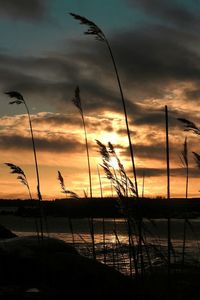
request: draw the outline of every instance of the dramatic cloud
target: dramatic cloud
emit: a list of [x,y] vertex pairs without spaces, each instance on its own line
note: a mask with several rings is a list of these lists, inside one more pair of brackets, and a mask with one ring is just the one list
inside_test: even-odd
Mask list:
[[[21,58],[9,57],[5,55],[1,55],[0,60],[2,63],[0,69],[0,74],[2,74],[2,80],[0,84],[4,90],[17,90],[26,96],[33,98],[34,95],[34,101],[40,100],[38,101],[45,103],[53,103],[55,108],[58,109],[61,105],[67,109],[71,103],[76,85],[80,83],[81,97],[83,100],[83,108],[87,111],[102,111],[109,110],[121,112],[122,107],[121,101],[119,97],[119,92],[112,89],[112,87],[106,87],[103,82],[95,79],[93,72],[82,67],[82,60],[80,63],[75,57],[73,61],[70,59],[62,56],[41,58]],[[139,109],[137,105],[128,101],[128,106],[135,112]],[[95,62],[91,62],[91,71],[94,65],[95,67]],[[102,69],[99,76],[103,76],[103,71]],[[84,73],[89,72],[89,76]]]
[[[31,115],[32,124],[34,129],[37,133],[44,133],[49,135],[54,134],[67,134],[71,133],[78,134],[83,131],[83,124],[79,112],[75,110],[75,113],[71,114],[54,113],[46,112],[39,113]],[[120,127],[121,121],[120,117],[115,119],[107,117],[104,115],[93,116],[85,116],[85,122],[87,127],[88,133],[93,133],[93,135],[95,131],[114,131],[115,128],[112,126]],[[1,134],[12,132],[27,132],[28,119],[26,115],[16,115],[14,116],[5,116],[0,119],[0,130]]]
[[185,96],[187,100],[191,100],[195,102],[199,100],[200,100],[200,88],[196,87],[197,88],[193,87],[195,88],[186,89],[185,92]]
[[199,14],[200,10],[198,9],[197,2],[194,0],[189,1],[189,4],[172,0],[161,0],[163,1],[157,0],[139,0],[141,1],[133,0],[127,0],[133,7],[137,6],[143,9],[146,13],[154,15],[167,21],[167,22],[171,22],[177,25],[178,26],[183,27],[195,27],[199,28]]
[[0,0],[0,15],[3,17],[8,17],[17,19],[32,20],[37,20],[41,19],[44,15],[44,4],[45,0]]
[[[38,151],[54,152],[58,153],[63,152],[73,152],[73,153],[77,152],[81,152],[85,150],[84,145],[80,143],[79,142],[78,140],[74,140],[71,138],[58,138],[54,137],[53,139],[41,138],[35,138],[35,144],[37,145]],[[31,141],[29,137],[25,137],[17,135],[8,136],[2,135],[0,138],[0,149],[9,150],[11,149],[16,150],[24,151],[29,150],[31,151],[32,147]]]
[[[62,49],[54,55],[49,54],[42,57],[15,57],[6,55],[2,53],[0,57],[1,65],[0,69],[2,89],[13,89],[21,91],[32,98],[36,101],[49,102],[57,109],[62,106],[67,108],[73,95],[75,86],[80,84],[81,92],[81,96],[84,101],[84,108],[88,111],[95,112],[99,110],[122,111],[122,107],[113,67],[105,47],[100,43],[93,41],[84,39],[84,41],[71,43],[72,50],[68,51]],[[196,84],[199,80],[200,74],[200,56],[196,49],[199,44],[199,39],[192,35],[164,26],[159,25],[144,26],[134,30],[125,31],[114,35],[109,38],[116,58],[124,89],[129,113],[141,114],[141,107],[137,105],[147,100],[159,99],[161,104],[167,103],[171,99],[175,100],[174,104],[178,107],[182,104],[181,97],[177,98],[175,92],[180,83]],[[66,54],[61,54],[64,50]],[[155,111],[156,106],[152,107]]]
[[[38,151],[45,152],[71,153],[75,154],[85,152],[83,129],[81,118],[78,111],[76,115],[71,114],[51,113],[42,112],[31,116],[35,139]],[[32,147],[29,128],[27,128],[28,124],[28,120],[27,115],[17,115],[12,117],[8,116],[0,118],[0,149],[27,151],[31,151]],[[100,115],[97,117],[85,117],[85,121],[87,128],[88,140],[91,150],[96,151],[96,145],[95,138],[97,138],[97,132],[104,136],[110,132],[114,131],[114,121],[107,119],[104,115]],[[115,125],[120,124],[120,119],[115,121]]]
[[[180,33],[161,26],[157,26],[150,29],[147,28],[141,31],[123,33],[123,35],[117,37],[112,41],[117,54],[118,60],[121,58],[121,62],[120,66],[128,78],[129,88],[131,83],[130,78],[135,85],[139,84],[139,88],[142,89],[142,85],[147,88],[147,93],[150,92],[148,96],[164,96],[166,92],[166,84],[168,85],[174,81],[191,81],[199,79],[200,71],[200,56],[189,47],[191,42],[189,38],[180,35]],[[124,45],[128,44],[128,47],[121,47],[122,40]],[[196,44],[200,41],[196,40]],[[158,86],[156,89],[156,83]]]
[[[141,178],[142,176],[149,177],[158,177],[167,176],[166,168],[137,168],[137,176],[138,174]],[[170,176],[175,177],[185,177],[185,169],[183,168],[171,168],[170,171]],[[190,176],[194,177],[192,176],[198,177],[200,174],[199,170],[196,168],[191,168],[190,171]],[[130,172],[132,171],[130,170],[129,170]]]

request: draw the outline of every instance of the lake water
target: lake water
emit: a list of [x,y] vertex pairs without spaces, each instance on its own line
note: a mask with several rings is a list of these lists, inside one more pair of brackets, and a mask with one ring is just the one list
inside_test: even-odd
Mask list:
[[[94,225],[95,250],[97,258],[100,261],[114,267],[120,271],[127,274],[130,271],[129,240],[127,233],[127,223],[122,219],[105,219],[105,230],[103,235],[103,223],[102,219],[93,219]],[[92,257],[92,246],[90,230],[88,219],[71,219],[56,217],[47,217],[48,236],[55,237],[74,245],[80,253],[88,257]],[[145,236],[145,244],[143,247],[144,258],[146,267],[151,260],[151,265],[157,265],[163,263],[167,255],[167,220],[163,219],[157,220],[144,220]],[[185,261],[196,263],[200,261],[200,247],[199,243],[200,233],[200,219],[189,220],[187,226],[186,235],[187,239],[186,242]],[[8,228],[20,236],[36,235],[35,222],[33,218],[10,216],[1,216],[0,223]],[[182,257],[184,220],[171,219],[172,241],[172,249],[171,253],[173,261],[180,261]],[[138,241],[138,237],[136,233],[133,237],[134,244],[136,245]]]

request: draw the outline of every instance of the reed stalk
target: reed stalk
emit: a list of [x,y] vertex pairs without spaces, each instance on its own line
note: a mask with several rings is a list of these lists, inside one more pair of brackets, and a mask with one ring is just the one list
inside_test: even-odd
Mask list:
[[[103,248],[104,262],[106,265],[106,235],[105,222],[105,218],[103,218],[102,220],[102,224],[103,240]],[[100,192],[101,199],[103,199],[103,191],[101,177],[98,165],[97,166],[97,170],[99,182]]]
[[126,104],[120,79],[118,70],[113,52],[109,42],[106,36],[102,30],[93,22],[82,16],[72,13],[70,13],[71,16],[80,21],[80,23],[85,25],[88,26],[88,30],[84,33],[86,34],[95,36],[97,40],[98,40],[105,43],[108,49],[113,65],[117,81],[120,94],[124,113],[124,118],[126,126],[128,140],[129,144],[129,148],[131,157],[132,167],[134,178],[135,187],[137,198],[138,196],[138,192],[137,177],[135,164],[133,146],[131,139],[131,138],[128,119],[127,112]]
[[69,226],[71,233],[72,239],[72,243],[74,247],[75,246],[75,242],[74,233],[72,220],[69,216],[68,221]]
[[[130,275],[131,277],[133,274],[132,260],[133,261],[135,272],[135,276],[138,277],[138,262],[136,256],[134,243],[133,236],[131,218],[129,210],[125,201],[123,200],[127,199],[127,194],[134,198],[135,194],[135,189],[134,185],[130,179],[127,175],[123,166],[115,151],[114,146],[110,143],[108,143],[108,148],[97,139],[97,143],[99,147],[99,151],[102,157],[102,162],[101,166],[104,170],[106,176],[112,184],[118,196],[119,206],[121,210],[125,217],[127,227],[127,231],[129,244],[129,254]],[[113,166],[111,161],[113,156],[115,157],[118,163],[118,170],[116,171]]]
[[15,91],[11,91],[7,92],[4,92],[11,98],[15,98],[15,100],[9,102],[9,104],[15,104],[19,105],[20,104],[24,104],[27,114],[28,118],[30,131],[31,135],[32,145],[34,157],[35,167],[37,183],[37,193],[39,202],[40,214],[40,225],[41,237],[43,240],[43,224],[42,217],[44,214],[43,215],[42,197],[40,189],[40,180],[39,169],[38,165],[36,149],[33,131],[31,118],[29,109],[27,104],[24,98],[19,92]]
[[182,257],[182,265],[184,266],[185,259],[185,255],[186,239],[187,221],[187,207],[188,193],[189,175],[189,170],[188,153],[188,147],[187,138],[186,136],[183,146],[183,150],[181,151],[181,155],[180,157],[182,165],[185,170],[185,191],[186,209],[186,215],[184,221],[183,236],[183,240]]
[[[80,94],[80,90],[78,86],[77,86],[75,90],[75,95],[73,99],[72,100],[73,103],[77,108],[80,114],[82,121],[84,133],[85,143],[87,157],[88,171],[89,186],[90,196],[91,201],[93,196],[92,185],[92,181],[91,168],[89,151],[89,147],[88,143],[87,132],[86,127],[84,114],[81,101]],[[96,259],[95,241],[94,234],[94,222],[92,216],[89,221],[90,232],[91,234],[92,244],[93,258]]]
[[144,198],[145,188],[145,173],[143,170],[142,184],[142,198]]
[[[77,194],[72,191],[71,191],[67,189],[66,188],[65,184],[64,179],[60,171],[58,171],[58,180],[60,184],[61,188],[61,192],[70,197],[71,198],[79,199],[77,198],[79,198]],[[74,233],[72,221],[70,217],[68,217],[68,222],[72,237],[72,244],[75,245],[75,242]]]
[[129,272],[131,279],[133,275],[132,260],[132,255],[134,250],[134,260],[135,270],[135,274],[138,275],[138,266],[136,257],[135,252],[134,246],[132,242],[133,241],[132,238],[132,231],[130,223],[130,221],[131,220],[127,219],[128,235],[128,242],[129,248],[128,246],[129,252]]
[[118,236],[117,231],[117,225],[116,220],[117,219],[113,218],[113,231],[115,234],[115,247],[116,251],[115,251],[117,263],[118,263],[119,259],[118,250],[118,243],[117,234]]
[[[165,119],[166,143],[166,156],[167,174],[167,196],[168,202],[170,199],[170,168],[169,149],[169,142],[168,117],[168,108],[169,107],[165,106]],[[170,275],[171,277],[171,226],[170,209],[169,210],[169,213],[167,221],[168,242],[168,255],[167,253],[168,261],[168,284],[169,298],[170,298],[171,280]],[[169,208],[170,208],[171,204],[169,202]]]
[[[131,136],[130,131],[128,119],[126,104],[120,78],[116,62],[112,49],[108,40],[106,36],[102,30],[94,23],[84,17],[78,16],[80,15],[71,14],[74,18],[79,20],[82,24],[89,26],[89,27],[88,31],[84,32],[87,34],[91,34],[96,36],[97,40],[101,41],[105,43],[108,49],[114,69],[120,94],[121,98],[124,115],[124,119],[126,127],[127,134],[131,159],[133,175],[134,178],[135,190],[137,201],[139,198],[137,179],[137,176],[135,164],[135,160],[134,153],[133,144],[131,140]],[[141,270],[143,274],[144,265],[143,261],[142,240],[142,231],[143,221],[141,217],[139,216],[139,220],[137,226],[138,226],[139,242],[138,249],[139,247],[141,262]],[[138,214],[140,215],[140,204],[138,201]]]
[[[115,236],[117,243],[116,245],[120,248],[120,253],[123,260],[123,264],[126,265],[125,259],[122,248],[123,247],[119,239],[117,232],[114,231]],[[119,268],[120,271],[120,266],[118,266]]]
[[[23,185],[27,188],[29,196],[29,198],[31,201],[32,202],[33,200],[32,195],[28,181],[24,171],[18,166],[15,165],[11,163],[5,163],[5,165],[7,165],[11,170],[11,174],[16,174],[18,175],[17,178],[20,182]],[[39,234],[39,230],[37,220],[38,219],[34,218],[35,222],[36,231],[38,240],[38,242],[40,238]]]
[[[88,28],[88,30],[84,33],[88,35],[94,35],[97,40],[105,43],[109,52],[113,65],[117,81],[122,103],[124,115],[124,119],[125,121],[130,153],[131,158],[132,168],[134,180],[136,196],[137,199],[139,199],[137,180],[137,176],[136,171],[134,153],[133,144],[132,144],[130,131],[129,126],[127,111],[126,104],[124,96],[120,78],[115,58],[112,49],[108,40],[106,36],[100,27],[99,27],[93,22],[82,16],[72,13],[69,14],[81,23],[79,24],[85,24]],[[142,246],[141,241],[142,243],[142,236],[139,236],[139,245],[141,261],[141,265],[143,266],[143,261]],[[142,235],[142,224],[143,222],[141,217],[138,223],[138,231],[139,235]],[[138,202],[138,209],[140,212],[140,206]]]

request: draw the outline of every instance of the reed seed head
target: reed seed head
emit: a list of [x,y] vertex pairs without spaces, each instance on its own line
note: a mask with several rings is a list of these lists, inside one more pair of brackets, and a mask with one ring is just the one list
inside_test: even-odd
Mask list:
[[24,103],[24,99],[23,97],[19,92],[15,91],[8,91],[10,92],[6,92],[4,93],[10,97],[10,98],[14,98],[17,100],[10,101],[9,104],[18,104],[18,105],[22,103]]
[[67,190],[65,186],[64,179],[60,171],[58,171],[58,179],[60,183],[62,191],[62,193],[63,193],[69,196],[69,198],[72,198],[79,199],[79,196],[75,193],[73,191]]
[[18,174],[23,176],[26,177],[24,171],[18,166],[11,163],[5,163],[5,165],[6,165],[11,169],[11,173],[14,174]]
[[184,130],[187,131],[192,131],[194,134],[199,135],[200,135],[200,128],[194,123],[186,119],[180,118],[177,119],[184,124]]
[[196,163],[199,169],[200,169],[200,154],[199,154],[195,152],[193,152],[195,160]]
[[103,144],[98,140],[96,140],[97,144],[99,148],[99,151],[103,159],[109,162],[110,160],[110,155],[105,145]]
[[11,174],[16,174],[20,176],[17,176],[17,178],[20,182],[20,183],[24,185],[29,189],[29,185],[25,174],[23,170],[18,166],[11,163],[5,163],[5,165],[7,165],[11,170]]
[[83,33],[89,35],[94,35],[97,40],[101,41],[105,41],[106,39],[104,34],[102,30],[93,22],[82,16],[72,13],[69,14],[75,19],[80,21],[80,25],[81,24],[88,26],[88,30]]
[[72,100],[73,104],[77,107],[81,115],[83,115],[82,104],[81,105],[80,90],[78,86],[77,86],[75,90],[75,94],[73,99]]

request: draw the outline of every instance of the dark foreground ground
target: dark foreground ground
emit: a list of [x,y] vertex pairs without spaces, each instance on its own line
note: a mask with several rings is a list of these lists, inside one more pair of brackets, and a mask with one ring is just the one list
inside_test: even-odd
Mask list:
[[169,278],[166,266],[159,266],[150,271],[144,273],[144,277],[130,279],[115,270],[96,261],[83,257],[72,247],[60,240],[50,238],[38,241],[37,237],[23,237],[19,238],[4,228],[0,228],[0,300],[39,299],[50,300],[79,299],[93,299],[97,300],[118,299],[130,299],[135,300],[150,299],[195,300],[200,299],[200,291],[199,286],[200,274],[200,270],[199,266],[189,265],[183,267],[172,265]]
[[[81,218],[90,217],[99,218],[106,217],[104,218],[123,217],[127,211],[133,216],[138,217],[136,216],[147,218],[168,218],[166,217],[182,218],[187,217],[189,218],[200,217],[200,198],[192,198],[187,200],[183,199],[154,199],[144,198],[142,199],[124,198],[122,202],[115,198],[93,198],[91,199],[67,199],[47,201],[43,201],[43,207],[45,215],[58,216],[62,216],[76,218]],[[37,215],[39,210],[38,200],[31,201],[29,200],[0,200],[0,214],[14,214],[22,216],[30,216]]]

